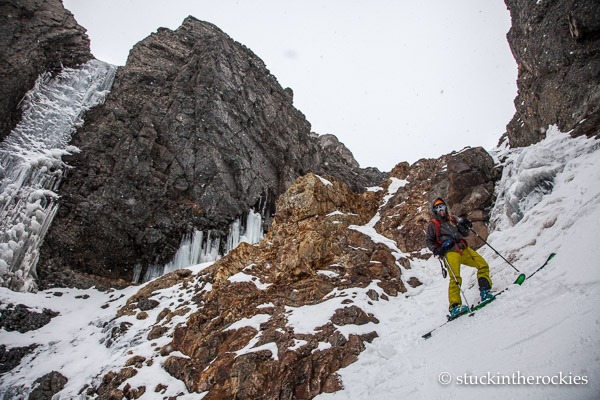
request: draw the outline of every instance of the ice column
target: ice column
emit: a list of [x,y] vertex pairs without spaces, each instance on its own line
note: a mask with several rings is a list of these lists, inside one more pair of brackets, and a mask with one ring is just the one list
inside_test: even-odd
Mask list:
[[[206,235],[201,231],[196,230],[191,234],[184,237],[172,261],[165,265],[155,266],[149,267],[144,276],[144,282],[154,279],[165,274],[179,269],[206,262],[215,261],[221,257],[219,253],[220,239],[212,237],[211,231],[208,231]],[[135,273],[134,275],[134,283],[135,281]]]
[[0,145],[0,285],[19,291],[35,290],[36,265],[39,255],[39,248],[58,208],[56,191],[63,177],[63,167],[62,156],[78,149],[68,146],[73,132],[83,124],[83,114],[90,108],[103,102],[112,85],[116,68],[109,64],[96,60],[92,60],[77,69],[66,68],[54,77],[47,73],[40,76],[32,90],[27,93],[22,102],[22,120]]
[[242,223],[241,218],[237,218],[230,226],[226,249],[226,253],[234,249],[242,242],[253,244],[260,242],[264,238],[264,234],[262,225],[263,219],[260,213],[250,210],[245,221],[245,225]]
[[[171,262],[163,266],[155,266],[149,267],[143,279],[144,282],[151,280],[172,271],[198,264],[217,260],[223,256],[219,251],[221,243],[219,238],[215,238],[211,236],[211,231],[208,231],[206,235],[201,231],[195,231],[193,234],[185,236],[182,241],[179,248]],[[237,218],[230,226],[225,248],[225,254],[234,249],[242,242],[253,244],[260,242],[264,238],[263,223],[263,218],[260,213],[250,210],[244,222],[241,218]],[[136,282],[139,276],[139,272],[134,273],[134,282]]]

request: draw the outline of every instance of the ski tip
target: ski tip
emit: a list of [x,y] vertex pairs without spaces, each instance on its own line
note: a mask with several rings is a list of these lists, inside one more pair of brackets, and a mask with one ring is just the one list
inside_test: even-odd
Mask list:
[[433,332],[429,332],[427,333],[421,336],[423,337],[421,338],[428,339],[431,337],[432,333]]
[[514,283],[520,285],[525,281],[526,277],[526,275],[522,273],[523,274],[520,274]]

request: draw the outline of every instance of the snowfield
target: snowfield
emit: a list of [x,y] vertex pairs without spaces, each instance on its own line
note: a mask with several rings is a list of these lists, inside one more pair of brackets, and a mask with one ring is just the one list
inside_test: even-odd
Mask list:
[[[497,186],[498,199],[493,214],[495,230],[488,239],[489,243],[528,276],[553,252],[558,253],[546,267],[521,286],[512,285],[518,274],[486,246],[479,251],[489,263],[495,292],[509,286],[509,290],[471,317],[463,317],[436,330],[427,341],[420,336],[444,323],[447,310],[447,281],[442,278],[438,262],[433,258],[425,262],[415,262],[411,271],[425,284],[407,292],[404,299],[380,303],[369,309],[380,321],[377,331],[380,337],[369,344],[356,362],[340,372],[346,389],[337,393],[320,395],[318,399],[482,399],[600,399],[600,248],[597,243],[600,230],[600,154],[598,141],[585,138],[574,139],[552,127],[544,141],[530,147],[517,149],[495,149],[493,156],[504,165],[503,179]],[[463,287],[471,304],[479,299],[474,268],[462,267]]]
[[[493,230],[487,241],[528,276],[553,252],[557,254],[545,268],[519,286],[512,284],[518,274],[486,246],[479,251],[489,263],[495,291],[510,287],[498,299],[470,317],[465,316],[437,329],[427,341],[421,336],[446,321],[448,280],[441,277],[439,262],[434,258],[413,261],[412,269],[402,272],[405,279],[415,276],[424,284],[396,298],[369,303],[366,293],[369,288],[353,290],[355,304],[378,319],[380,324],[367,324],[368,331],[376,330],[379,336],[366,349],[355,363],[340,371],[345,390],[317,397],[325,399],[599,399],[600,392],[600,249],[597,243],[600,230],[600,154],[598,141],[585,138],[572,138],[552,127],[544,141],[526,148],[516,149],[498,148],[493,151],[494,158],[505,167],[503,177],[497,186],[497,202],[492,214]],[[167,336],[149,342],[146,337],[163,305],[189,298],[194,294],[178,285],[159,292],[152,298],[161,301],[161,307],[148,311],[148,318],[141,321],[130,315],[114,319],[116,312],[139,287],[105,293],[94,290],[55,289],[37,293],[18,293],[0,287],[0,311],[10,303],[22,303],[40,311],[45,307],[61,313],[40,330],[22,334],[0,330],[0,342],[9,348],[37,343],[41,345],[16,368],[3,376],[0,382],[0,399],[25,399],[35,379],[54,370],[69,378],[66,388],[54,399],[86,398],[77,394],[85,384],[99,380],[108,370],[120,368],[133,354],[154,358],[154,363],[129,381],[132,386],[146,385],[147,390],[142,399],[161,398],[187,392],[184,384],[163,371],[154,349],[169,344]],[[319,305],[290,309],[289,323],[298,331],[310,331],[322,318],[328,319],[339,305],[337,301],[327,301]],[[464,289],[471,305],[479,297],[473,268],[462,267]],[[106,342],[120,322],[131,323],[129,330],[108,348]],[[193,307],[170,323],[184,323],[188,315],[195,311]],[[153,392],[157,382],[169,385],[166,393]],[[178,399],[201,399],[203,394],[187,394]],[[202,271],[209,263],[190,268],[195,272]],[[371,233],[368,226],[352,228]],[[246,279],[241,273],[232,279]],[[256,351],[247,347],[243,352]]]

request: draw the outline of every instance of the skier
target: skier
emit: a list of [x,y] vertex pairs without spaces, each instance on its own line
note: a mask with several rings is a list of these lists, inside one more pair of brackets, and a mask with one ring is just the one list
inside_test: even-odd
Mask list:
[[487,263],[479,254],[469,247],[465,239],[468,235],[472,224],[467,218],[456,218],[450,215],[447,205],[440,197],[432,202],[433,218],[429,224],[426,233],[426,244],[433,254],[441,259],[445,259],[449,268],[450,279],[448,293],[449,301],[450,319],[468,311],[468,307],[462,304],[459,285],[463,282],[460,275],[460,265],[463,264],[477,269],[478,285],[479,285],[481,301],[491,300],[494,296],[490,291],[492,283],[489,274],[489,267]]

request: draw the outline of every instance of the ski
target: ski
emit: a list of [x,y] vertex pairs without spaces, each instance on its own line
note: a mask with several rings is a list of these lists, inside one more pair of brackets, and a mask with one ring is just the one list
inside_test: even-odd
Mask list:
[[484,307],[491,302],[496,299],[496,296],[507,290],[505,289],[498,293],[492,298],[474,305],[471,308],[464,312],[455,316],[456,317],[451,317],[447,314],[447,321],[442,324],[426,334],[422,335],[423,338],[427,339],[431,336],[434,331],[440,328],[448,323],[457,319],[464,315],[468,315],[470,317],[474,316],[476,311]]
[[557,253],[551,253],[545,262],[537,269],[531,274],[527,277],[527,279],[531,278],[534,275],[539,271],[545,267],[549,262],[556,254]]
[[[448,320],[439,326],[428,332],[421,337],[428,340],[431,337],[433,332],[442,327],[448,323],[455,320],[461,316],[466,315],[473,316],[476,311],[484,307],[496,299],[500,295],[506,291],[510,288],[510,286],[505,288],[497,293],[495,293],[493,298],[479,303],[472,306],[469,310],[464,313],[460,314],[453,318],[447,316]],[[538,268],[525,279],[531,278],[536,273],[545,267],[556,254],[552,252],[548,257],[546,261]],[[515,284],[521,284],[516,282],[515,282]]]
[[422,338],[427,339],[431,337],[432,333],[438,329],[439,329],[450,322],[455,320],[459,318],[464,315],[473,316],[476,314],[469,309],[465,312],[458,315],[452,318],[451,317],[447,315],[447,321],[422,336]]

